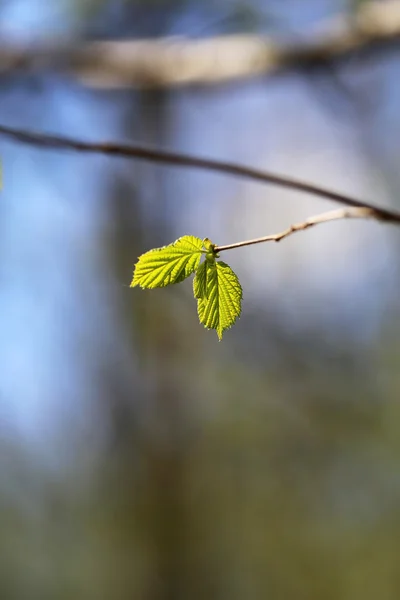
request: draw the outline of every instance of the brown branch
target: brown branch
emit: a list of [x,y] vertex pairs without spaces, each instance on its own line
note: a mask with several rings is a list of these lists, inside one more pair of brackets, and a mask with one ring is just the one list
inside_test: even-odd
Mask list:
[[241,80],[246,78],[272,74],[285,69],[302,68],[315,64],[321,65],[366,50],[385,47],[400,40],[400,3],[396,0],[387,0],[383,2],[365,2],[352,18],[339,17],[329,21],[311,34],[306,41],[279,43],[275,40],[255,35],[227,35],[204,39],[193,39],[182,37],[130,40],[101,41],[76,43],[72,47],[49,43],[38,46],[19,47],[2,43],[0,47],[0,72],[6,73],[17,68],[32,70],[55,69],[64,71],[82,80],[87,84],[102,87],[120,87],[157,88],[187,85],[205,85]]
[[222,246],[215,246],[213,250],[217,253],[228,250],[242,247],[271,241],[278,242],[297,232],[305,230],[318,224],[339,220],[351,218],[376,218],[375,211],[365,207],[363,208],[358,208],[340,209],[327,212],[308,218],[306,221],[293,224],[281,232],[262,237],[244,241]]
[[380,207],[318,186],[235,163],[215,160],[148,147],[110,142],[95,143],[64,137],[17,129],[0,124],[0,135],[19,142],[46,149],[69,150],[135,159],[181,167],[192,168],[222,173],[263,183],[270,184],[324,198],[347,206],[369,210],[375,219],[400,224],[400,213],[389,209]]

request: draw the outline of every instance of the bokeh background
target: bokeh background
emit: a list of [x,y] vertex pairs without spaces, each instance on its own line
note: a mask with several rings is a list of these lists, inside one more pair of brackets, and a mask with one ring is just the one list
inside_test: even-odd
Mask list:
[[[224,256],[244,286],[243,316],[222,341],[199,325],[190,282],[151,292],[128,288],[138,254],[188,233],[224,244],[277,231],[335,205],[312,197],[221,175],[108,157],[39,149],[0,138],[4,182],[0,202],[0,598],[6,600],[173,600],[194,599],[355,600],[397,600],[400,596],[400,306],[399,231],[394,226],[364,221],[329,223],[281,242],[233,250]],[[1,124],[86,139],[137,142],[260,167],[400,210],[400,41],[382,51],[353,57],[334,66],[286,70],[273,77],[263,76],[227,84],[141,90],[129,85],[94,86],[55,69],[29,70],[21,66],[3,70],[0,79]],[[209,37],[231,33],[249,33],[305,41],[316,27],[338,17],[351,19],[361,2],[307,0],[2,0],[0,4],[0,44],[80,43],[86,40],[168,36]]]

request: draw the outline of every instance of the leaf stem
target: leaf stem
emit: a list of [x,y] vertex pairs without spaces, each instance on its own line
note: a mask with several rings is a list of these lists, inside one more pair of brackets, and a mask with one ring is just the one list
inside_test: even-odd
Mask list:
[[318,224],[339,220],[351,218],[372,218],[382,220],[382,218],[375,210],[368,207],[356,207],[347,209],[339,209],[322,213],[311,217],[302,222],[290,225],[289,227],[281,232],[258,238],[243,241],[221,246],[215,246],[214,251],[219,252],[256,244],[273,241],[278,242],[288,237],[294,233],[305,230]]

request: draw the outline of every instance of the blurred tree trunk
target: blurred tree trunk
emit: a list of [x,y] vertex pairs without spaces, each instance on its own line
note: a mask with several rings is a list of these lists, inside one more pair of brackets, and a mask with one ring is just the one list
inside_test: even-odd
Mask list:
[[[119,492],[132,497],[130,505],[140,523],[144,546],[149,548],[149,575],[145,597],[149,600],[178,600],[188,596],[182,584],[185,578],[185,562],[188,551],[186,540],[188,524],[185,503],[186,454],[185,449],[185,418],[181,408],[181,391],[172,369],[179,359],[179,350],[175,342],[173,318],[168,308],[168,300],[163,301],[162,315],[158,298],[148,294],[132,291],[124,308],[124,320],[128,328],[133,355],[138,354],[141,383],[131,393],[110,374],[113,384],[109,396],[112,400],[111,414],[108,418],[113,452],[113,463],[116,467]],[[126,283],[130,280],[132,267],[138,255],[145,247],[161,245],[168,236],[168,197],[166,192],[165,169],[144,163],[138,163],[131,174],[118,178],[110,197],[110,220],[115,223],[112,245],[116,270]],[[124,129],[128,136],[147,144],[168,146],[168,133],[167,114],[168,92],[145,92],[140,95],[125,120]],[[134,202],[137,195],[135,211],[130,210],[127,203]],[[139,462],[141,466],[138,476],[133,467]],[[133,401],[137,416],[133,419]],[[124,527],[124,518],[121,514],[121,527]]]
[[[149,369],[147,375],[149,379],[153,377],[153,396],[145,401],[151,401],[148,436],[144,446],[147,469],[145,485],[149,508],[147,526],[154,550],[154,576],[149,584],[148,600],[178,600],[187,596],[182,588],[185,558],[188,550],[185,538],[188,524],[185,506],[185,482],[184,419],[181,409],[179,386],[171,375],[169,365],[172,356],[178,359],[176,346],[174,342],[174,325],[166,309],[154,325],[155,312],[147,303],[143,315],[147,330],[146,335],[150,347],[146,357]],[[142,140],[161,147],[168,146],[168,116],[167,112],[168,92],[144,92],[140,96],[139,120],[143,127]],[[165,169],[157,169],[156,174],[153,165],[142,165],[141,178],[146,184],[152,180],[155,205],[150,219],[157,218],[157,232],[160,236],[157,245],[167,238],[163,233],[168,227],[168,201]]]
[[[119,496],[124,495],[123,505],[130,514],[120,513],[118,517],[123,541],[137,545],[137,535],[143,536],[142,550],[147,553],[146,562],[143,597],[149,600],[178,600],[188,596],[182,586],[187,548],[186,540],[187,522],[185,503],[185,423],[181,407],[180,388],[170,370],[179,359],[179,349],[175,341],[173,317],[169,310],[168,298],[163,299],[162,314],[157,296],[133,291],[121,294],[121,320],[128,345],[136,358],[140,372],[133,389],[127,389],[126,381],[121,383],[118,368],[107,377],[111,387],[108,394],[112,405],[107,418],[111,443],[113,471]],[[126,170],[118,175],[109,194],[109,212],[113,235],[111,241],[112,268],[125,285],[130,282],[134,263],[143,249],[165,243],[168,220],[168,196],[166,188],[166,168],[139,162],[133,165],[126,163]],[[168,91],[130,93],[123,128],[126,138],[157,146],[169,146]],[[168,0],[149,6],[145,3],[126,3],[122,21],[105,23],[108,33],[125,36],[140,35],[156,36],[168,34],[178,6],[186,0]],[[132,565],[132,570],[125,574],[124,594],[137,595],[136,583],[129,580],[136,565]],[[122,552],[129,555],[129,547],[123,546]],[[130,523],[135,532],[127,532]],[[119,508],[121,498],[115,499]]]

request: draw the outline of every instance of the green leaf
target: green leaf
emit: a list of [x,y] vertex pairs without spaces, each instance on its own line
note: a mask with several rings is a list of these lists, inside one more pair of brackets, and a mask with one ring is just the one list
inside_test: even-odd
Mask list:
[[193,290],[195,298],[199,299],[202,298],[207,298],[207,261],[200,264],[196,272],[193,282]]
[[135,267],[131,287],[139,286],[142,288],[149,288],[164,287],[168,285],[181,282],[198,268],[203,251],[203,240],[193,236],[183,236],[171,244],[160,248],[153,249],[140,256]]
[[198,268],[194,281],[194,294],[198,301],[198,313],[200,322],[208,329],[215,329],[220,340],[222,339],[223,332],[232,326],[241,313],[242,288],[237,276],[227,264],[221,261],[218,262],[206,260]]
[[220,255],[215,252],[215,244],[212,243],[209,239],[210,238],[205,238],[203,241],[203,245],[205,249],[206,253],[206,259],[211,262],[215,262],[215,259],[219,257],[219,256]]

